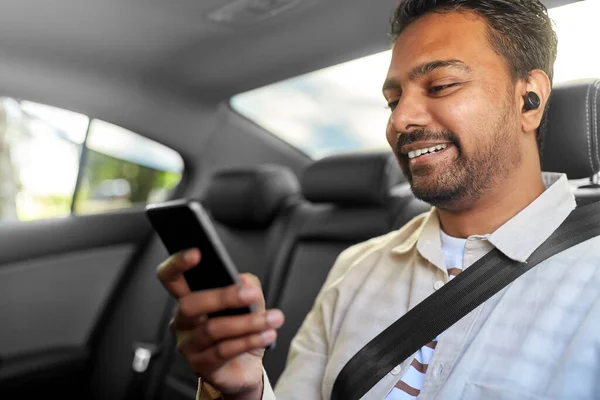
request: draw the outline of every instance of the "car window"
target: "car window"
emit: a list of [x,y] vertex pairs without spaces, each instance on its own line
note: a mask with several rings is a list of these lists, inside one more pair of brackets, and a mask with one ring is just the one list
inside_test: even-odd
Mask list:
[[[384,133],[389,113],[380,90],[391,58],[390,50],[317,71],[233,96],[230,103],[233,109],[315,159],[339,152],[387,149]],[[555,83],[582,78],[600,78],[600,52],[590,51],[589,38],[600,38],[600,25],[594,20],[600,13],[600,1],[590,0],[550,9],[549,13],[554,22],[559,40],[558,57],[555,66]]]
[[94,120],[91,124],[87,145],[87,149],[81,183],[75,203],[75,213],[80,214],[93,213],[128,207],[132,205],[165,200],[182,177],[183,161],[179,154],[170,148],[122,128],[100,120]]
[[46,105],[4,97],[0,101],[0,222],[11,221],[27,221],[67,216],[73,213],[82,214],[101,212],[128,207],[137,204],[167,199],[181,178],[183,171],[183,160],[175,151],[135,133],[97,119],[91,119],[85,115]]

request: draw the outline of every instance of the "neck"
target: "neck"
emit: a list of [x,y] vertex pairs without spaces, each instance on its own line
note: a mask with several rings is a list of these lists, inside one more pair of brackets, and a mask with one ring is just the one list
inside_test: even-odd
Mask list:
[[437,208],[442,229],[448,235],[459,238],[467,238],[473,235],[483,235],[492,233],[501,226],[525,208],[543,193],[545,189],[541,175],[541,171],[537,170],[533,173],[507,177],[494,188],[468,207],[458,209],[451,209]]

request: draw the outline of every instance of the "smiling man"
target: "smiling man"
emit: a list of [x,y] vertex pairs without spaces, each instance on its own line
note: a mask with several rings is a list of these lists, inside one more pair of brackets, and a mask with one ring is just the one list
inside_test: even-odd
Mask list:
[[[465,238],[474,234],[490,233],[544,192],[538,151],[542,137],[539,128],[550,92],[557,40],[543,6],[536,1],[508,1],[408,1],[399,7],[391,30],[395,36],[390,69],[382,91],[392,111],[387,130],[387,137],[416,196],[437,207],[444,231],[450,235]],[[542,101],[537,109],[525,109],[526,96],[536,96]],[[488,223],[482,227],[482,216]]]
[[[213,387],[227,399],[328,399],[341,369],[363,346],[407,312],[495,247],[511,259],[523,262],[563,222],[576,205],[565,175],[541,173],[539,150],[543,140],[542,122],[550,94],[557,40],[544,6],[536,0],[403,0],[392,18],[393,54],[383,93],[391,110],[386,136],[415,195],[434,206],[429,213],[419,216],[399,230],[347,249],[339,256],[312,309],[292,343],[286,368],[273,393],[262,367],[262,348],[273,341],[284,317],[276,310],[260,311],[259,315],[230,317],[209,321],[204,316],[209,312],[264,302],[257,280],[244,276],[244,290],[234,287],[191,295],[180,273],[199,262],[196,250],[170,258],[158,270],[165,287],[179,300],[180,310],[174,320],[180,350],[201,378],[200,397],[208,396]],[[563,399],[598,398],[600,310],[600,286],[584,282],[600,282],[600,240],[592,239],[546,260],[474,310],[379,381],[363,398],[370,399]]]

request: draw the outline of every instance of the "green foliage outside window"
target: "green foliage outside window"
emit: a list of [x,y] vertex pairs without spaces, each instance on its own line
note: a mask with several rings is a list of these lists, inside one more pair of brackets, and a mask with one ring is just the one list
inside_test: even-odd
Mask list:
[[[89,214],[130,207],[137,204],[166,200],[182,177],[183,163],[179,155],[172,150],[137,134],[99,120],[90,120],[87,116],[40,104],[0,97],[0,223],[12,221],[26,221],[69,216],[75,200],[74,212],[78,214]],[[95,127],[93,145],[107,152],[91,149],[86,139],[86,133],[90,126]],[[83,170],[77,184],[81,160]],[[85,146],[86,154],[82,161],[81,156]]]
[[128,207],[137,204],[144,204],[151,201],[164,199],[175,187],[181,178],[181,174],[167,171],[161,171],[109,156],[99,152],[88,150],[88,157],[81,184],[81,188],[76,199],[75,210],[76,214],[86,214]]

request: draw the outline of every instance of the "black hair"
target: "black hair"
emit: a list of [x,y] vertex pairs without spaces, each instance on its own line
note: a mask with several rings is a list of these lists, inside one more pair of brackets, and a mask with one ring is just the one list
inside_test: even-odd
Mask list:
[[[538,0],[402,0],[394,12],[390,24],[390,37],[395,41],[405,28],[419,18],[428,13],[472,12],[487,21],[490,46],[505,60],[514,83],[520,78],[527,80],[530,71],[536,69],[543,70],[548,76],[552,85],[554,66],[556,58],[558,40],[546,7]],[[537,131],[538,149],[542,149],[547,110],[547,105],[541,125]]]

